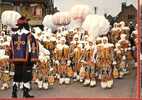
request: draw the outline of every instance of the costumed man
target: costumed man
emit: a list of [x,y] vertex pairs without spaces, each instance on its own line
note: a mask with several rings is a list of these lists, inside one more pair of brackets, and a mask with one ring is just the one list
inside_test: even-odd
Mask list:
[[67,37],[66,35],[66,40],[67,40],[66,42],[69,46],[73,38],[74,32],[73,34],[73,29],[69,29],[68,32]]
[[88,47],[88,38],[89,40],[88,35],[85,35],[83,38],[82,42],[81,40],[79,44],[78,43],[78,48],[80,48],[81,49],[80,54],[81,54],[79,59],[81,59],[81,61],[79,62],[81,66],[80,69],[79,73],[80,79],[81,84],[84,80],[85,78],[85,67],[83,65],[81,56],[82,58],[84,54],[86,48],[84,47]]
[[75,29],[75,33],[79,36],[79,40],[81,40],[82,37],[81,34],[82,36],[81,29],[78,25]]
[[44,51],[46,51],[46,54],[48,50],[48,55],[45,55],[46,60],[49,56],[50,59],[47,60],[48,66],[49,67],[48,70],[48,84],[49,86],[53,86],[55,81],[56,70],[54,62],[55,57],[54,59],[54,50],[57,43],[56,44],[57,40],[56,42],[56,37],[54,35],[51,31],[51,29],[48,29],[48,33],[44,34],[44,40],[43,38],[44,42]]
[[38,70],[38,75],[37,73],[38,77],[38,81],[37,84],[38,82],[38,87],[39,89],[43,88],[44,89],[48,89],[48,73],[50,66],[49,62],[50,64],[49,59],[50,61],[49,52],[48,50],[44,49],[47,51],[48,51],[48,52],[46,52],[40,51],[39,58],[40,62],[39,60],[37,68],[38,67],[39,67]]
[[137,55],[136,50],[136,41],[138,34],[137,36],[138,33],[137,28],[137,24],[135,28],[135,29],[132,33],[130,37],[131,46],[132,48],[133,56],[136,62],[137,57],[136,59],[137,56],[135,55]]
[[[50,64],[51,64],[51,66],[54,66],[54,50],[56,46],[56,37],[52,34],[49,32],[44,33],[44,35],[42,39],[43,40],[43,45],[45,49],[49,50],[50,53]],[[45,32],[45,31],[44,31]]]
[[57,71],[59,75],[59,84],[64,84],[62,83],[69,84],[70,83],[70,79],[68,75],[67,74],[67,68],[70,64],[69,57],[69,46],[65,44],[66,40],[64,36],[63,38],[62,36],[60,44],[57,44],[54,53],[55,51],[55,63],[57,67],[56,66],[57,70]]
[[121,29],[118,27],[118,23],[114,23],[113,28],[111,30],[111,42],[115,44],[117,41],[118,43],[118,41],[120,38],[121,33]]
[[[11,38],[10,33],[9,35],[5,35],[5,40],[6,40],[4,44],[3,44],[5,47],[5,54],[8,55],[9,55],[9,51]],[[11,71],[9,73],[11,78],[13,78],[14,74],[14,70],[15,68],[13,64],[9,64],[10,66],[8,67],[10,67],[9,71]],[[17,30],[14,28],[12,28],[10,32],[14,32],[12,34]]]
[[61,36],[62,38],[61,34],[57,34],[56,37],[56,43],[59,44],[60,44],[61,40]]
[[46,49],[50,49],[50,38],[53,37],[53,32],[52,34],[51,29],[49,29],[45,27],[43,28],[48,30],[44,30],[42,33],[41,39],[43,42],[43,44]]
[[85,77],[83,85],[85,86],[90,85],[92,87],[94,87],[96,84],[96,73],[95,62],[95,58],[94,58],[96,51],[95,47],[92,41],[89,40],[88,43],[88,45],[86,45],[83,57],[82,61],[83,59],[83,67],[85,67]]
[[[75,49],[73,51],[73,56],[72,61],[71,59],[73,66],[74,75],[73,79],[74,77],[74,81],[76,81],[80,80],[81,83],[83,81],[83,79],[80,79],[80,70],[82,63],[81,65],[81,60],[83,53],[83,51],[81,47],[81,44],[77,43]],[[83,78],[83,77],[82,76],[82,78]]]
[[4,43],[3,37],[1,37],[2,41],[1,39],[0,48],[0,73],[1,73],[0,77],[2,84],[1,90],[4,90],[9,88],[10,86],[11,77],[10,74],[10,70],[9,57],[7,53],[8,47],[10,44],[10,42],[6,41]]
[[48,75],[51,64],[50,66],[50,53],[47,49],[43,47],[43,44],[42,46],[39,40],[39,36],[36,34],[34,34],[35,38],[37,39],[39,46],[39,62],[37,64],[37,72],[35,74],[35,82],[37,82],[38,86],[39,89],[43,88],[44,89],[48,89],[49,84],[48,79]]
[[121,21],[120,24],[121,34],[126,34],[126,39],[130,39],[130,28],[127,26],[126,26],[124,21]]
[[47,35],[46,34],[50,37],[53,35],[52,30],[50,28],[46,27],[44,27],[44,28],[43,34]]
[[112,70],[113,58],[113,44],[109,43],[108,44],[108,40],[107,37],[103,37],[102,39],[102,43],[98,45],[97,46],[96,62],[96,64],[99,70],[99,78],[101,81],[101,87],[104,88],[111,88],[113,84]]
[[101,77],[100,68],[99,66],[101,66],[101,62],[99,62],[100,58],[99,60],[100,53],[98,52],[97,51],[101,51],[100,50],[102,46],[102,41],[103,43],[102,39],[104,38],[100,37],[97,37],[95,41],[96,50],[96,52],[94,56],[94,57],[96,64],[96,77],[97,79],[101,79],[100,75]]
[[[128,39],[127,41],[127,35],[125,34],[121,34],[121,38],[118,42],[120,45],[123,52],[123,60],[125,60],[125,66],[123,70],[125,75],[126,74],[129,72],[128,68],[129,70],[128,61],[132,60],[132,57],[129,56],[132,56],[131,48],[131,44],[130,43]],[[130,63],[130,62],[129,61],[129,63]]]
[[89,36],[88,35],[84,35],[83,37],[82,35],[82,40],[79,41],[80,45],[81,43],[81,48],[84,49],[86,45],[88,45]]
[[70,54],[71,66],[73,70],[74,76],[73,74],[73,79],[74,81],[78,81],[80,78],[79,71],[80,73],[81,64],[82,50],[81,45],[79,43],[79,38],[78,34],[75,34],[72,41],[71,40],[70,50]]
[[114,62],[113,75],[114,78],[122,78],[124,74],[123,73],[123,67],[125,66],[122,66],[122,62],[123,63],[125,59],[124,58],[124,54],[122,48],[121,50],[121,45],[118,43],[115,44],[114,54],[115,56],[114,57],[115,61]]
[[13,81],[12,97],[17,98],[18,84],[18,83],[23,82],[23,97],[28,98],[35,97],[29,94],[30,88],[30,83],[32,79],[32,68],[34,64],[34,62],[38,61],[39,50],[37,41],[36,40],[32,34],[29,30],[29,27],[28,20],[24,17],[23,16],[17,20],[18,32],[17,30],[16,34],[12,34],[12,39],[10,45],[10,59],[11,63],[13,63],[15,67],[15,72]]

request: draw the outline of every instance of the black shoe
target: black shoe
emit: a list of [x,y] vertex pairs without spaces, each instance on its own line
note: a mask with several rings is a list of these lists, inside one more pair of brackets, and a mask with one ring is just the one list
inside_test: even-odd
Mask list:
[[23,87],[23,97],[28,98],[33,98],[35,96],[30,95],[29,92],[31,90],[25,87]]
[[15,98],[17,98],[17,86],[16,83],[13,87],[12,93],[12,97]]

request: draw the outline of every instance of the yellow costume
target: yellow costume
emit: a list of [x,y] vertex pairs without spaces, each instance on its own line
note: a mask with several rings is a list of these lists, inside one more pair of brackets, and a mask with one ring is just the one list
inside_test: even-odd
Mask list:
[[102,42],[101,44],[97,45],[97,51],[96,60],[96,64],[99,70],[99,78],[101,81],[101,87],[104,88],[111,88],[113,84],[112,70],[113,56],[113,44],[108,43],[107,37],[103,37]]

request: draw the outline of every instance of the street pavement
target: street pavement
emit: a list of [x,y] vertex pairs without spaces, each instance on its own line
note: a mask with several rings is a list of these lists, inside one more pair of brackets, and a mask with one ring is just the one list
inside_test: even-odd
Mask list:
[[[136,97],[136,73],[134,69],[131,73],[132,74],[127,75],[122,79],[115,79],[114,81],[114,85],[112,89],[102,89],[100,86],[100,82],[98,82],[96,87],[93,88],[89,87],[84,87],[81,83],[77,82],[73,83],[70,85],[59,85],[57,82],[53,87],[49,87],[49,89],[48,90],[44,90],[38,89],[36,85],[34,84],[32,85],[32,89],[30,93],[34,95],[36,99],[37,98],[115,98],[113,97],[121,98]],[[11,94],[12,88],[8,88],[10,89],[4,90],[5,91],[0,90],[0,98],[11,98]],[[18,94],[20,99],[21,97],[22,99],[22,90],[19,90]]]

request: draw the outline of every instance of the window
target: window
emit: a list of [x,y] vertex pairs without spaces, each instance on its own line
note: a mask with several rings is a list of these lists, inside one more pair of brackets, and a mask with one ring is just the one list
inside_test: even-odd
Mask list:
[[35,4],[31,5],[32,9],[32,15],[36,17],[42,17],[42,7],[36,4],[34,5]]

